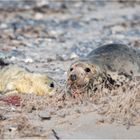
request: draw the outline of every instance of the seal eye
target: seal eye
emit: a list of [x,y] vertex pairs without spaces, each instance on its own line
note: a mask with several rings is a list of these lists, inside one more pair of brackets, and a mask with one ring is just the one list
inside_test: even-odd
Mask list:
[[90,68],[85,68],[85,72],[90,72],[91,71]]
[[54,82],[50,83],[50,87],[53,88],[54,88],[54,83],[52,83]]
[[70,68],[70,71],[73,71],[73,68]]

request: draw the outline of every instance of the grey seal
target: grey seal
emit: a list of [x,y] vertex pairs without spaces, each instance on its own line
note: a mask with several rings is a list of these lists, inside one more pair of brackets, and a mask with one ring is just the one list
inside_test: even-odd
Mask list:
[[71,65],[67,73],[67,84],[70,89],[82,88],[86,86],[92,85],[93,90],[97,90],[98,85],[104,84],[107,88],[113,89],[112,88],[120,86],[132,79],[132,77],[139,77],[140,75],[140,51],[126,45],[122,44],[108,44],[99,47],[90,52],[85,58],[81,58],[77,61],[72,64]]

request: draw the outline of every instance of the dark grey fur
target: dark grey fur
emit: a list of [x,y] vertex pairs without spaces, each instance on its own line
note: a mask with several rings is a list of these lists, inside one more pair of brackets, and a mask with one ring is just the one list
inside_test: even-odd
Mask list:
[[88,54],[86,60],[87,61],[90,63],[97,65],[98,65],[101,71],[108,71],[120,73],[124,73],[130,75],[140,76],[140,54],[139,50],[134,49],[122,44],[109,44],[107,45],[106,45],[99,47]]

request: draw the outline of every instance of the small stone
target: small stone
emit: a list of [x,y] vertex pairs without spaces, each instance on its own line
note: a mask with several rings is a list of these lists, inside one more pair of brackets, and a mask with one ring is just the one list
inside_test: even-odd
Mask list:
[[26,63],[33,63],[33,59],[29,58],[27,58],[23,61]]
[[117,26],[112,27],[112,33],[114,34],[123,32],[127,29],[122,26],[119,25]]
[[16,59],[15,55],[14,57],[13,55],[10,59],[10,61],[15,61]]
[[47,62],[51,62],[55,60],[52,58],[47,58]]
[[11,107],[11,111],[15,111],[17,109],[15,107]]
[[56,60],[63,61],[64,61],[64,60],[63,56],[61,56],[58,54],[56,54]]
[[35,19],[38,20],[44,19],[43,18],[43,14],[41,13],[36,13],[35,15]]
[[2,23],[0,26],[2,29],[9,27],[7,25],[7,24]]
[[64,110],[60,111],[57,113],[57,116],[62,117],[60,118],[64,118],[66,115],[66,114]]
[[50,120],[51,119],[50,112],[44,111],[42,111],[39,113],[39,117],[43,120]]
[[13,126],[7,126],[7,128],[9,131],[10,132],[18,131],[17,130],[17,126],[15,125],[11,125]]
[[116,34],[115,36],[117,39],[121,39],[120,40],[125,38],[125,36],[121,34]]
[[82,112],[78,109],[76,109],[75,112],[80,114]]
[[70,56],[71,59],[78,58],[78,55],[77,54],[73,52]]
[[0,120],[6,120],[6,117],[2,115],[0,115]]

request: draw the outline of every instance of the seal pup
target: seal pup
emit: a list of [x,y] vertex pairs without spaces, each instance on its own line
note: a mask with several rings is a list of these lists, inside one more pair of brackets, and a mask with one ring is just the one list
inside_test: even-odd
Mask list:
[[48,76],[47,74],[41,73],[30,72],[30,71],[24,68],[19,66],[5,63],[1,60],[0,61],[0,65],[2,65],[0,69],[0,93],[3,94],[19,93],[32,93],[38,95],[45,95],[49,94],[50,95],[54,94],[55,90],[56,83],[55,83],[53,79]]

